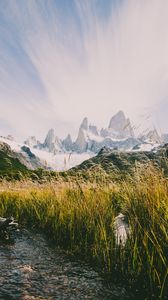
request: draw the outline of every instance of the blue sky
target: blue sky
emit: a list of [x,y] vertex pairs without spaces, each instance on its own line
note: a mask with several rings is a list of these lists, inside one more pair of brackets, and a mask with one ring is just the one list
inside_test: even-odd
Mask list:
[[4,135],[10,133],[22,138],[32,135],[43,138],[49,128],[53,127],[56,131],[58,136],[62,137],[71,132],[74,137],[77,133],[77,129],[83,117],[88,116],[91,122],[101,127],[107,126],[111,116],[121,109],[130,117],[134,126],[140,129],[157,127],[160,132],[168,131],[167,115],[168,111],[168,4],[167,0],[160,1],[130,0],[6,0],[1,0],[0,11],[0,134]]

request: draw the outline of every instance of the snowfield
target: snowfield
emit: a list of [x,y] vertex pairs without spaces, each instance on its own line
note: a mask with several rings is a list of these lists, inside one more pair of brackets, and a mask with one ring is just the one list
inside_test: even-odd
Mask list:
[[[55,155],[46,151],[37,149],[30,147],[29,147],[31,151],[36,157],[40,159],[41,163],[46,167],[50,168],[53,170],[60,171],[67,170],[73,167],[94,156],[95,154],[91,152],[81,153],[82,154],[74,153],[59,153],[55,154]],[[18,143],[15,141],[4,137],[0,137],[0,142],[3,142],[9,145],[13,151],[24,154],[21,148],[21,147],[26,145],[23,143]]]
[[96,154],[93,153],[84,153],[80,154],[76,153],[59,153],[55,154],[55,155],[46,151],[34,149],[31,149],[31,150],[41,161],[46,166],[58,171],[67,170],[75,166],[92,157]]

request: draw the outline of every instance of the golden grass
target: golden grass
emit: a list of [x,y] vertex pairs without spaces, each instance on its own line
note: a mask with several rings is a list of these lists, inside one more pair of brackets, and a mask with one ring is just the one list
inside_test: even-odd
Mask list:
[[[144,298],[149,299],[153,293],[156,299],[162,299],[168,292],[168,184],[167,180],[162,173],[151,168],[140,168],[133,179],[109,184],[104,183],[100,185],[95,182],[87,184],[83,182],[70,181],[66,183],[60,180],[60,181],[40,185],[24,182],[16,184],[7,183],[1,184],[0,201],[0,216],[7,216],[13,215],[21,224],[43,230],[60,246],[70,252],[90,261],[96,267],[104,271],[113,280],[125,282],[130,288],[135,289],[140,288],[144,293]],[[123,212],[128,218],[131,229],[131,235],[126,244],[125,248],[116,247],[113,226],[114,218],[119,212]]]

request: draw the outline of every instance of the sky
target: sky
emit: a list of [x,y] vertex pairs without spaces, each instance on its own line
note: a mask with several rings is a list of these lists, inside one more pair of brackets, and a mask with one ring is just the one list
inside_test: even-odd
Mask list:
[[0,0],[0,135],[12,134],[20,139],[24,139],[31,135],[35,135],[38,139],[43,139],[49,129],[54,128],[57,135],[61,138],[65,137],[70,131],[74,139],[82,119],[87,116],[92,124],[96,124],[99,128],[108,126],[110,118],[119,110],[123,110],[131,120],[138,133],[149,128],[157,128],[160,134],[168,131],[168,0],[147,0]]

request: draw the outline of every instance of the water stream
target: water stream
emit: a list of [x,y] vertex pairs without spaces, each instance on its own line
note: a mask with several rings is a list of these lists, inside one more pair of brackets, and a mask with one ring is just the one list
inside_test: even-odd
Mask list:
[[62,251],[55,247],[51,247],[43,236],[42,234],[29,232],[30,231],[23,230],[22,232],[16,233],[15,232],[13,241],[9,241],[7,244],[1,241],[0,248],[0,300],[10,300],[49,299],[71,300],[89,299],[94,300],[105,299],[129,299],[124,289],[116,287],[109,289],[101,276],[90,267],[87,265],[78,261],[73,261]]

